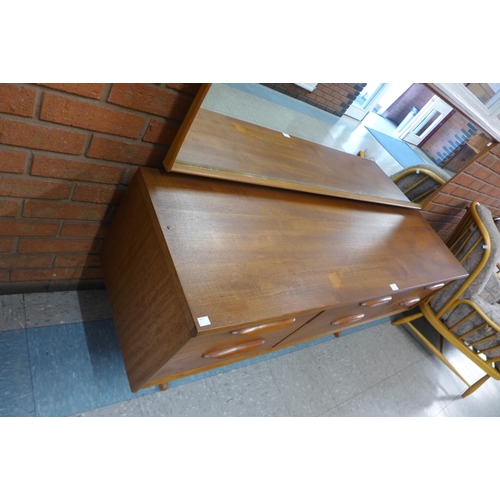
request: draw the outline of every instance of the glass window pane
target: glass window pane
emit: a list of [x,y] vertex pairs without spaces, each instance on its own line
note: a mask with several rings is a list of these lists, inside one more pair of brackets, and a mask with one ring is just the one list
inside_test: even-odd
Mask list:
[[466,85],[467,89],[475,95],[479,100],[482,103],[488,108],[492,107],[496,103],[500,97],[500,83],[468,83]]
[[433,112],[428,115],[417,128],[414,133],[418,136],[421,137],[424,132],[438,119],[442,116],[442,112],[441,114],[438,110],[433,110]]

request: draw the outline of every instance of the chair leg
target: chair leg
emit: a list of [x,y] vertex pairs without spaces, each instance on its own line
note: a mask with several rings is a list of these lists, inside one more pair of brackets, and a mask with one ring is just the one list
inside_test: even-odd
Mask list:
[[416,319],[423,317],[423,313],[419,313],[408,316],[403,317],[399,319],[393,321],[391,324],[395,326],[398,325],[402,325],[410,322]]
[[472,385],[462,394],[462,398],[464,398],[471,394],[484,384],[490,377],[489,375],[486,375]]

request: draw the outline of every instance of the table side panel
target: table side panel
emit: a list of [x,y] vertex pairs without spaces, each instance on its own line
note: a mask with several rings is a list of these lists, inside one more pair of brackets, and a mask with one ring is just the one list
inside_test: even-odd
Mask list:
[[142,388],[158,369],[196,334],[193,322],[178,278],[164,241],[160,239],[154,228],[155,219],[148,208],[150,201],[141,190],[141,178],[140,174],[134,178],[113,222],[110,233],[103,243],[100,256],[105,282],[121,349],[131,388],[134,392]]

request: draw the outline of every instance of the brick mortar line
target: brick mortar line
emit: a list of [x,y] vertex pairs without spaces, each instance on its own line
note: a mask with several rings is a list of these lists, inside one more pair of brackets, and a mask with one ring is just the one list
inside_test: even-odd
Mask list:
[[[165,84],[159,84],[160,88],[164,88],[169,91],[184,96],[194,99],[196,96],[196,94],[191,94],[191,93],[176,89],[173,88],[168,86],[169,84],[167,83],[163,83]],[[179,83],[191,83],[198,84],[201,82],[176,82]],[[156,86],[155,84],[145,83],[148,85],[153,85],[155,88]],[[117,83],[119,82],[114,82]],[[209,82],[204,82],[207,83]]]
[[107,102],[107,101],[109,98],[113,85],[113,83],[107,83],[102,95],[98,102]]
[[94,135],[94,133],[92,132],[90,133],[89,133],[84,145],[83,148],[81,155],[82,156],[85,158],[89,158],[86,156],[87,154],[93,139]]
[[[434,202],[436,201],[431,201],[432,204],[438,206],[449,208],[457,208],[462,209],[466,207],[459,207],[461,208],[451,205],[446,205],[442,203]],[[454,196],[452,195],[446,195],[452,197]],[[431,211],[426,209],[425,209],[427,211]],[[458,199],[458,197],[453,197],[456,198]]]
[[28,154],[28,157],[25,164],[25,168],[23,174],[28,176],[31,169],[34,157],[32,150],[30,150]]
[[148,130],[150,126],[151,122],[152,119],[150,117],[148,120],[147,118],[139,135],[139,139],[141,140],[141,143],[145,143],[144,142],[148,143],[148,141],[144,141],[144,137]]
[[92,131],[92,134],[99,137],[104,136],[104,138],[109,138],[116,139],[133,144],[143,145],[152,147],[156,146],[163,149],[169,149],[170,146],[166,146],[162,144],[150,142],[142,141],[138,138],[134,139],[122,136],[113,135],[105,132],[96,131]]
[[0,194],[0,200],[30,200],[59,201],[63,202],[66,201],[73,201],[72,198],[77,185],[83,185],[89,187],[101,187],[122,190],[123,184],[119,183],[115,183],[111,184],[94,181],[70,179],[64,179],[26,174],[18,174],[17,177],[9,177],[16,174],[4,175],[0,175],[2,179],[9,178],[43,182],[53,182],[57,183],[60,182],[67,185],[71,184],[71,186],[68,198],[42,198],[27,196],[17,196]]
[[76,188],[77,184],[77,181],[73,181],[72,185],[70,189],[69,197],[67,198],[71,201],[74,201],[73,198]]
[[[39,86],[35,84],[31,84],[34,88],[39,89],[43,93],[53,94],[62,97],[82,103],[93,104],[98,107],[117,111],[121,111],[125,114],[136,114],[143,117],[152,116],[169,119],[180,124],[181,120],[163,117],[155,114],[133,108],[129,108],[119,104],[108,102],[109,96],[111,92],[113,84],[109,84],[109,92],[106,93],[108,89],[105,89],[102,98],[96,99],[66,92],[58,89],[54,89],[47,87]],[[194,95],[181,92],[167,87],[166,90],[185,96],[189,96],[194,99]]]
[[[143,164],[127,163],[86,156],[82,153],[72,155],[68,153],[62,153],[48,150],[31,148],[26,147],[22,152],[33,152],[33,154],[40,154],[49,156],[56,155],[65,155],[63,159],[75,161],[79,162],[83,161],[95,164],[113,167],[119,166],[123,168],[144,166]],[[156,143],[151,143],[138,141],[136,142],[132,142],[131,145],[150,145],[150,147],[164,150],[166,154],[170,146],[167,146]],[[112,140],[118,136],[111,136]],[[22,146],[14,146],[17,148],[22,148]],[[5,145],[6,147],[10,147],[10,145]],[[1,142],[0,146],[4,146]],[[1,176],[4,173],[0,173]],[[22,175],[21,173],[16,175]],[[91,135],[96,135],[95,133]]]
[[[114,138],[122,139],[131,141],[135,141],[139,144],[148,144],[161,146],[165,146],[158,143],[144,141],[139,137],[133,138],[115,134],[72,126],[31,117],[26,117],[0,112],[0,117],[10,121],[14,121],[20,123],[48,128],[61,130],[81,134],[100,134]],[[168,119],[173,121],[177,125],[179,125],[183,122],[179,120]],[[149,115],[144,118],[148,117],[153,118],[166,118],[154,115]],[[72,155],[76,157],[80,155]],[[21,146],[13,146],[16,147],[23,147]],[[10,146],[7,143],[6,146]]]
[[[105,166],[116,167],[118,163],[118,165],[124,166],[129,164],[123,164],[118,162],[114,162],[110,160],[98,159],[80,155],[72,155],[68,153],[55,152],[44,150],[25,148],[18,146],[5,145],[0,143],[1,146],[13,151],[14,152],[27,153],[31,153],[34,155],[45,156],[54,159],[54,155],[56,160],[64,160],[88,163],[97,164]],[[150,144],[156,144],[155,142]]]
[[42,105],[43,99],[43,91],[39,86],[36,90],[35,106],[33,119],[39,119],[40,110]]

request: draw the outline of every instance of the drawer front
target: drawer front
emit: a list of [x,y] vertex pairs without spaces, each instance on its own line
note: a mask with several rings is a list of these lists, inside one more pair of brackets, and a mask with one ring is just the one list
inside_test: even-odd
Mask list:
[[311,321],[281,341],[277,347],[281,348],[318,337],[337,332],[371,321],[408,310],[416,306],[426,298],[445,286],[444,282],[408,291],[398,291],[387,295],[365,300],[348,306],[326,310]]
[[266,322],[248,327],[236,328],[224,333],[201,335],[188,342],[176,355],[172,357],[154,377],[154,379],[160,379],[192,371],[201,371],[250,357],[271,349],[278,343],[317,315],[317,313],[308,313],[282,320]]

